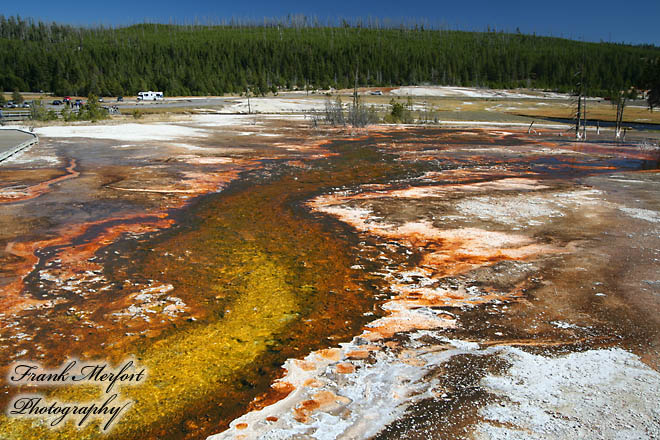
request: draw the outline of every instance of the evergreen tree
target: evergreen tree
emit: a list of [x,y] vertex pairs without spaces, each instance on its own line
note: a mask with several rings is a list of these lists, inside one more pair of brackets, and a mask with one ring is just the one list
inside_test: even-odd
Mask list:
[[24,98],[23,97],[18,90],[14,90],[12,94],[12,101],[17,104],[20,104],[24,102]]
[[170,95],[240,93],[250,83],[255,93],[264,94],[275,88],[354,87],[355,67],[359,65],[358,86],[376,85],[429,84],[505,87],[527,86],[565,91],[572,90],[574,66],[584,62],[589,68],[586,95],[604,95],[609,89],[633,85],[642,88],[647,82],[646,60],[660,58],[660,47],[580,42],[563,39],[496,32],[484,33],[426,29],[420,26],[388,28],[364,24],[354,27],[347,21],[342,28],[314,26],[312,20],[296,19],[274,22],[265,21],[259,25],[191,26],[145,24],[113,28],[75,27],[0,16],[0,85],[6,90],[48,90],[60,95],[80,94],[127,95],[143,90],[158,90]]

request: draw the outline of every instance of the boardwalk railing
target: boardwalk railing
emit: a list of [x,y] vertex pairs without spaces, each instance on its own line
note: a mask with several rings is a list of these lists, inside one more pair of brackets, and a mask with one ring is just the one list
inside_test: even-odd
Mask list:
[[1,162],[12,156],[17,153],[29,147],[38,143],[40,138],[34,133],[22,130],[15,129],[17,130],[11,129],[13,130],[5,130],[8,131],[18,131],[27,134],[31,136],[31,138],[4,152],[0,152],[0,162]]
[[21,121],[29,119],[31,116],[31,110],[2,110],[2,114],[3,118],[0,121],[12,122],[17,121]]
[[[2,118],[0,118],[0,126],[5,122],[13,122],[24,121],[32,118],[32,110],[2,110]],[[110,115],[115,115],[122,114],[116,106],[103,106],[102,108],[106,109]],[[62,117],[62,110],[60,109],[52,110],[54,109],[49,109],[49,111],[53,111],[58,119],[59,118]],[[69,111],[74,114],[80,111],[79,107],[73,106]]]

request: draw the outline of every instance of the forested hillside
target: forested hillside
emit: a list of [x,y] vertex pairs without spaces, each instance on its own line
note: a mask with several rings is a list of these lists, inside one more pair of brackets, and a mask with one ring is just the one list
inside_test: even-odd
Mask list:
[[555,38],[496,32],[469,32],[425,29],[421,27],[380,29],[355,26],[328,27],[284,25],[240,26],[199,26],[146,24],[115,28],[80,28],[0,16],[0,90],[51,91],[58,95],[85,95],[91,92],[101,95],[131,95],[140,90],[160,90],[169,95],[199,95],[243,92],[248,85],[256,91],[310,87],[352,87],[357,70],[359,85],[383,86],[421,83],[500,88],[529,87],[569,91],[575,87],[577,73],[583,65],[587,93],[602,95],[634,85],[642,88],[651,81],[649,65],[660,56],[660,48],[653,46],[634,46],[610,43],[587,43]]

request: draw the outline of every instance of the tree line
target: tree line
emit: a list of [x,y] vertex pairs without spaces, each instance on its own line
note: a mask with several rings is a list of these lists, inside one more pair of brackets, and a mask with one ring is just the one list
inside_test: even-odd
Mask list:
[[123,27],[76,27],[0,15],[0,90],[48,91],[58,95],[87,95],[91,93],[102,96],[134,95],[140,90],[157,90],[169,95],[216,95],[251,91],[258,94],[296,88],[348,88],[358,86],[388,86],[426,84],[499,88],[532,87],[567,92],[573,91],[577,66],[588,66],[582,73],[587,94],[603,96],[632,87],[647,89],[656,84],[660,48],[654,46],[582,42],[558,38],[499,32],[469,32],[426,28],[416,25],[392,27],[364,26],[359,22],[333,26],[324,26],[298,19],[294,22],[269,21],[259,25],[230,23],[221,25],[142,24]]

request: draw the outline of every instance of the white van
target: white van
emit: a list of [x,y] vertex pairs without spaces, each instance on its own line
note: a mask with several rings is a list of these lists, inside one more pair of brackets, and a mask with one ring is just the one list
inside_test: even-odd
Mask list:
[[137,100],[140,101],[157,101],[162,100],[164,99],[163,94],[163,92],[157,92],[150,91],[146,92],[138,92]]

